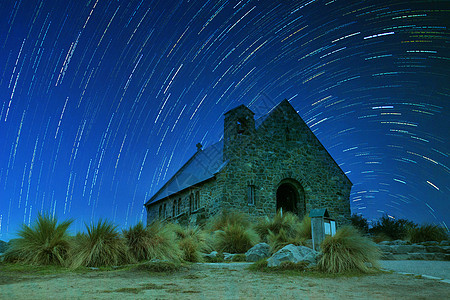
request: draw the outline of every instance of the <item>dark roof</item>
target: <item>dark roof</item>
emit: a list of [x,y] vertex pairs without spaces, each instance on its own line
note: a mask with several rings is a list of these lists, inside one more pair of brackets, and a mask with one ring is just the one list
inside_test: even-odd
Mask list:
[[327,209],[323,208],[319,209],[312,209],[310,212],[309,217],[313,218],[314,217],[322,217],[329,218],[329,215]]
[[223,160],[223,142],[222,140],[202,150],[197,151],[168,181],[145,205],[149,205],[178,192],[179,192],[191,186],[198,184],[214,177],[214,175],[220,171],[226,164]]
[[[226,164],[228,162],[223,162],[223,140],[222,140],[202,150],[196,152],[168,181],[155,195],[147,201],[145,205],[150,205],[169,196],[179,192],[189,187],[213,178],[215,174],[219,172]],[[273,110],[272,111],[261,117],[255,121],[257,129]]]

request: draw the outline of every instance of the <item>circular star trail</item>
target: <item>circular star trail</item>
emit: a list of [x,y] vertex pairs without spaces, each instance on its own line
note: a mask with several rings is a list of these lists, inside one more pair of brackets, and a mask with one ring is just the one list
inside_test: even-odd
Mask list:
[[145,218],[143,203],[195,152],[198,141],[206,146],[219,140],[223,133],[223,112],[244,103],[260,117],[283,99],[288,99],[354,184],[350,200],[353,213],[359,213],[371,220],[385,215],[448,226],[450,206],[449,131],[450,62],[449,43],[449,1],[345,1],[341,0],[271,1],[202,1],[86,0],[82,1],[6,0],[0,2],[0,239],[11,239],[21,223],[29,224],[39,212],[47,212],[61,219],[75,218],[73,230],[82,230],[85,223],[105,217],[126,228]]

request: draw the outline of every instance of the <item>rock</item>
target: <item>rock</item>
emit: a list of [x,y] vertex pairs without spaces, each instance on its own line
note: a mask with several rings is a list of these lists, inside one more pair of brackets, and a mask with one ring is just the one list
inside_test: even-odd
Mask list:
[[391,246],[384,244],[379,244],[378,247],[380,250],[380,251],[385,252],[392,252],[392,250]]
[[389,245],[392,243],[389,241],[383,241],[378,244],[380,245]]
[[225,252],[223,252],[225,262],[226,261],[230,261],[234,258],[233,257],[237,255],[238,254],[233,254]]
[[445,253],[450,254],[450,246],[440,246],[434,245],[436,246],[428,246],[426,247],[426,251],[432,253]]
[[312,249],[313,248],[313,244],[312,239],[307,239],[309,240],[305,240],[303,244],[305,245],[303,246],[305,246]]
[[217,251],[213,251],[209,254],[203,254],[204,257],[211,258],[217,258],[218,254],[218,253]]
[[268,257],[270,256],[270,246],[266,243],[261,243],[257,244],[251,248],[245,253],[247,262],[255,262]]
[[281,249],[271,256],[268,260],[268,267],[275,267],[280,266],[281,262],[287,261],[295,263],[306,262],[313,265],[317,263],[317,257],[318,253],[312,249],[307,247],[301,246],[297,246],[290,244]]
[[450,241],[448,240],[444,240],[440,242],[440,245],[443,246],[450,246]]
[[395,240],[391,242],[391,245],[406,245],[410,244],[410,242],[402,240]]
[[428,246],[432,246],[439,245],[439,242],[435,241],[428,241],[419,243],[421,245]]

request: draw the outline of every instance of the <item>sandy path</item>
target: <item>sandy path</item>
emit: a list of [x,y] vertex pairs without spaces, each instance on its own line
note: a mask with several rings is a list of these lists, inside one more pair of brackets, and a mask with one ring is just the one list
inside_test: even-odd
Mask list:
[[420,275],[425,275],[450,280],[450,261],[436,261],[414,260],[384,260],[380,261],[381,267],[387,269],[392,270],[398,272],[403,272],[415,274]]
[[246,264],[238,263],[230,264],[202,264],[194,265],[190,269],[167,275],[152,274],[144,272],[119,271],[103,272],[95,271],[85,274],[69,274],[38,276],[28,275],[11,276],[7,274],[0,274],[0,299],[152,299],[286,299],[443,299],[450,294],[450,284],[428,279],[421,279],[410,276],[395,274],[382,274],[373,276],[330,278],[321,278],[281,275],[274,273],[257,273],[246,270]]

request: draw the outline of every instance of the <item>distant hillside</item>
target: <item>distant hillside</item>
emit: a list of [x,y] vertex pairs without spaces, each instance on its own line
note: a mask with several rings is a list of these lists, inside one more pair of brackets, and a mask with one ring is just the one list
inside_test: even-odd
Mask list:
[[0,253],[4,253],[6,250],[8,245],[9,244],[5,242],[0,240]]

